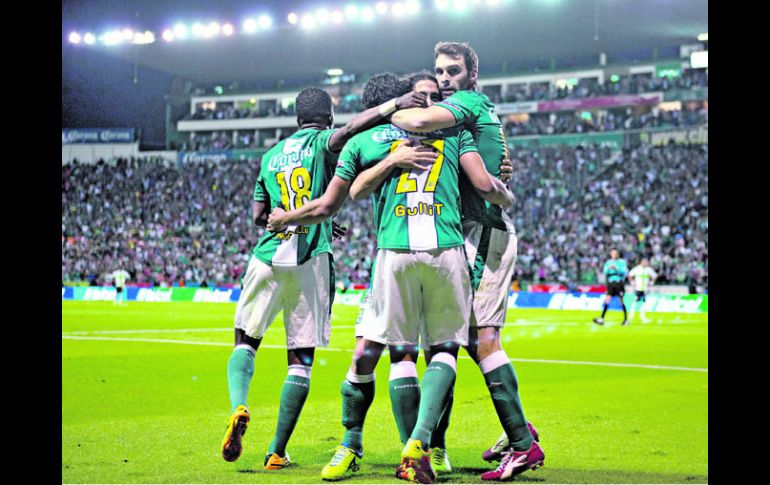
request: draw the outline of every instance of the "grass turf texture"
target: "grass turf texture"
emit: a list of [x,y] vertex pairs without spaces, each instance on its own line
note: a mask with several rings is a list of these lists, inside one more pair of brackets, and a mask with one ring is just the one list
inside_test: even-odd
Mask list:
[[[287,370],[283,326],[279,317],[267,333],[257,354],[249,401],[252,419],[244,440],[244,453],[236,464],[223,461],[219,451],[230,407],[227,391],[226,367],[232,346],[234,304],[208,303],[146,303],[62,302],[62,483],[321,483],[320,472],[342,436],[340,386],[350,362],[357,308],[334,306],[330,350],[317,350],[309,397],[287,449],[294,465],[281,471],[266,471],[261,466],[277,420],[278,401]],[[530,360],[640,364],[705,370],[707,366],[707,315],[648,314],[654,323],[620,327],[621,312],[608,312],[604,328],[591,323],[595,312],[546,310],[508,310],[508,325],[503,331],[504,346],[516,369],[526,416],[538,427],[546,457],[544,469],[519,475],[515,481],[551,483],[703,483],[708,481],[708,373],[704,371],[544,362]],[[454,408],[446,441],[454,473],[439,476],[439,482],[478,483],[480,473],[493,468],[480,457],[502,431],[478,367],[461,350]],[[393,476],[401,448],[388,397],[389,358],[385,354],[377,370],[376,393],[364,430],[365,455],[354,483],[402,483]],[[417,369],[421,376],[425,362],[420,358]]]

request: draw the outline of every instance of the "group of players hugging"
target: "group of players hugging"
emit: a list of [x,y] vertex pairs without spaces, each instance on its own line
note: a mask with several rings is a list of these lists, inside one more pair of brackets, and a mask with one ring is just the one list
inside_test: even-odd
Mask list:
[[[544,457],[537,432],[524,415],[513,365],[500,344],[517,250],[516,230],[504,209],[515,201],[506,184],[512,173],[505,136],[491,100],[477,89],[479,59],[468,43],[440,42],[434,48],[434,71],[399,77],[392,73],[375,74],[364,86],[362,100],[365,110],[340,129],[333,129],[333,103],[327,92],[317,88],[302,89],[296,99],[298,131],[274,146],[263,156],[254,192],[253,220],[267,229],[250,256],[235,314],[235,346],[228,362],[228,384],[232,409],[222,447],[223,459],[234,462],[242,453],[242,439],[250,420],[247,397],[260,340],[279,312],[283,311],[289,372],[282,388],[277,428],[263,464],[267,470],[282,469],[291,463],[286,447],[308,395],[315,348],[329,345],[334,282],[332,240],[339,228],[330,220],[349,196],[355,200],[371,197],[377,236],[377,250],[370,285],[358,317],[352,362],[341,387],[344,437],[320,475],[325,480],[339,480],[358,472],[363,453],[363,425],[375,391],[375,368],[386,346],[391,360],[389,386],[392,410],[403,446],[395,476],[414,483],[435,483],[436,473],[451,472],[445,437],[452,409],[458,352],[461,346],[480,368],[504,433],[482,456],[488,462],[500,461],[499,466],[481,475],[481,480],[506,481],[523,472],[543,465]],[[427,367],[419,381],[416,364],[421,347]]]

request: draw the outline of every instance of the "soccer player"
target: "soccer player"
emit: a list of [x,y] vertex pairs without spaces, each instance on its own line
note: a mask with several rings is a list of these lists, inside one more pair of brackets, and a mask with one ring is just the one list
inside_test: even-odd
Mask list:
[[603,270],[607,280],[607,291],[601,316],[593,319],[594,323],[604,326],[604,317],[606,313],[612,297],[615,296],[620,300],[624,316],[622,325],[627,325],[627,311],[623,299],[625,292],[624,282],[628,271],[626,261],[619,258],[619,254],[616,249],[612,249],[610,253],[610,259],[605,262]]
[[[462,200],[464,242],[468,261],[473,270],[472,279],[475,291],[470,329],[470,341],[466,349],[482,371],[507,439],[495,450],[489,449],[483,455],[485,459],[501,459],[500,465],[496,470],[481,474],[483,480],[507,480],[527,469],[534,469],[543,464],[544,454],[525,418],[518,391],[518,381],[513,367],[501,344],[500,332],[505,322],[510,281],[512,276],[517,252],[517,238],[512,221],[501,207],[484,200],[469,188],[466,177],[460,177]],[[479,63],[477,54],[467,43],[441,42],[434,47],[434,68],[444,100],[427,108],[397,111],[391,118],[392,123],[408,131],[427,132],[459,126],[472,132],[480,154],[488,171],[494,176],[499,176],[501,160],[508,158],[507,142],[493,104],[484,94],[476,91]]]
[[[282,390],[276,433],[264,461],[265,469],[281,469],[290,463],[286,447],[308,394],[315,347],[328,345],[330,329],[329,322],[333,295],[332,236],[331,220],[309,227],[294,225],[280,232],[266,232],[257,242],[249,261],[235,315],[235,347],[228,362],[228,378],[231,412],[221,450],[225,461],[236,461],[242,452],[242,438],[250,419],[247,403],[247,396],[254,368],[255,355],[264,333],[282,309],[287,340],[288,374]],[[410,93],[359,114],[341,129],[333,131],[333,108],[331,98],[324,90],[309,87],[298,94],[295,105],[299,130],[264,154],[254,193],[253,214],[255,224],[266,223],[267,204],[290,210],[300,207],[324,193],[339,153],[347,140],[355,134],[381,121],[394,110],[403,107],[424,105],[424,96]]]
[[[390,152],[396,153],[415,136],[388,124],[376,127],[351,139],[340,156],[337,171],[324,196],[294,213],[272,212],[269,222],[279,228],[292,223],[311,224],[331,215],[341,206],[351,182],[362,170],[374,165],[377,190],[373,197],[378,233],[378,252],[370,292],[370,301],[361,317],[362,339],[388,346],[392,365],[400,375],[417,381],[416,362],[421,322],[433,357],[423,378],[416,422],[404,448],[397,474],[398,478],[430,484],[435,478],[427,449],[431,434],[445,409],[445,401],[454,383],[457,351],[460,345],[467,345],[467,325],[470,314],[471,292],[467,263],[464,258],[459,208],[460,195],[458,181],[460,167],[467,174],[469,182],[485,199],[497,204],[512,205],[513,197],[502,182],[490,176],[477,152],[470,133],[459,129],[433,133],[419,140],[423,145],[433,147],[439,154],[432,166],[394,172],[395,165],[386,161]],[[347,429],[343,442],[321,475],[326,479],[342,478],[347,471],[356,471],[356,457],[362,457],[361,434],[365,414],[373,398],[373,371],[380,354],[380,350],[373,353],[355,352],[352,367],[343,386],[343,424]],[[413,386],[407,386],[406,392],[418,392]],[[336,188],[344,188],[340,195]]]
[[123,292],[126,282],[130,277],[129,273],[123,268],[123,264],[120,263],[117,270],[114,271],[111,275],[114,285],[116,289],[116,299],[114,300],[114,304],[122,305],[124,296],[123,297]]
[[628,274],[628,278],[635,291],[635,299],[631,306],[630,316],[629,321],[633,320],[636,306],[638,302],[641,302],[640,316],[643,323],[649,323],[645,316],[645,312],[646,292],[649,287],[653,286],[658,274],[649,266],[649,262],[647,258],[643,257],[638,265],[633,268]]

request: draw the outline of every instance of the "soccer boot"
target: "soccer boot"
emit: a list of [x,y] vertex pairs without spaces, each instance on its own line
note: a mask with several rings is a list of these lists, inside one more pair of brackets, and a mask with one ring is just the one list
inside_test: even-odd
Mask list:
[[359,470],[359,465],[358,460],[362,459],[362,455],[358,453],[354,450],[343,445],[338,445],[331,460],[321,471],[321,476],[323,480],[334,481],[343,479],[351,475]]
[[593,322],[600,325],[604,325],[604,319],[600,317],[598,317],[593,319]]
[[521,452],[515,451],[511,448],[506,451],[500,464],[496,470],[487,472],[481,475],[481,480],[498,481],[506,481],[510,480],[515,476],[529,469],[533,470],[543,466],[544,458],[544,454],[538,442],[534,440],[529,449]]
[[[501,460],[504,452],[508,449],[510,443],[505,432],[503,433],[495,444],[484,452],[481,457],[485,460],[489,462]],[[539,441],[539,433],[529,420],[527,426],[535,441]]]
[[228,426],[222,444],[222,455],[225,460],[229,462],[233,462],[237,460],[241,454],[242,450],[242,436],[246,431],[250,419],[250,415],[245,405],[238,405],[235,410],[228,420]]
[[415,483],[425,483],[430,484],[435,482],[435,474],[431,466],[430,452],[423,450],[421,440],[409,439],[402,451],[400,464],[396,469],[396,477],[400,479]]
[[624,319],[621,324],[623,326],[627,326],[631,323],[630,322],[628,319]]
[[446,449],[442,448],[433,447],[430,451],[430,458],[431,466],[435,473],[452,473],[452,468],[448,456]]
[[290,464],[290,458],[287,452],[285,457],[281,457],[276,452],[266,454],[264,462],[264,468],[267,470],[278,470],[282,469],[286,467]]

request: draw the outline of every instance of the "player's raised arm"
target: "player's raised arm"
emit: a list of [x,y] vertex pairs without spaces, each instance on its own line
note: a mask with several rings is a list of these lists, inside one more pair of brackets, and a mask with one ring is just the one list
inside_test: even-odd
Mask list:
[[339,152],[350,138],[356,134],[382,123],[387,119],[387,117],[398,110],[423,107],[427,105],[426,94],[410,91],[405,94],[374,107],[368,109],[357,115],[353,118],[344,126],[334,132],[329,141],[329,149],[335,152]]
[[332,216],[338,212],[342,206],[347,196],[350,186],[350,182],[340,177],[335,175],[332,179],[326,191],[320,198],[312,200],[308,203],[297,209],[287,212],[276,206],[268,217],[267,226],[268,230],[274,232],[280,232],[290,225],[310,225],[319,223]]
[[432,149],[414,140],[409,140],[400,144],[398,148],[382,161],[362,172],[355,179],[350,188],[350,195],[353,200],[360,200],[367,197],[376,190],[395,168],[400,168],[406,170],[424,170],[434,163],[438,154]]
[[471,183],[482,198],[492,203],[507,207],[512,205],[514,201],[514,196],[508,189],[503,182],[493,177],[486,169],[483,161],[477,152],[470,151],[462,154],[459,159],[460,165],[468,177]]
[[418,133],[427,132],[454,127],[457,123],[455,116],[449,110],[440,106],[432,106],[424,109],[418,108],[400,110],[394,113],[391,117],[391,123],[405,130]]

